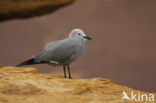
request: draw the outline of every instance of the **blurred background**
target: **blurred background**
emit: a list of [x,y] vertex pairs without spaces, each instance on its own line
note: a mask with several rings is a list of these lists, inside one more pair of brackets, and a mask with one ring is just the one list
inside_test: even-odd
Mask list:
[[[13,66],[31,58],[32,56],[41,51],[46,43],[56,40],[65,39],[63,38],[67,37],[70,31],[75,28],[80,28],[94,40],[88,42],[84,54],[76,61],[72,63],[71,68],[72,74],[81,78],[87,78],[100,77],[109,79],[115,83],[131,87],[132,88],[147,91],[156,92],[156,26],[156,1],[154,0],[77,0],[71,5],[67,6],[52,13],[47,15],[26,19],[16,19],[3,22],[0,22],[0,64]],[[34,65],[32,66],[38,68],[39,72],[44,73],[63,73],[62,67],[53,67],[49,65],[44,64],[40,65]]]

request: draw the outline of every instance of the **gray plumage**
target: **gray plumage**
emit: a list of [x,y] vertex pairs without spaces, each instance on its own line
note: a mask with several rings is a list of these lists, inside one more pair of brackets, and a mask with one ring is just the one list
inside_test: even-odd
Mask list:
[[53,42],[49,44],[47,44],[43,51],[32,58],[36,59],[35,60],[35,62],[40,62],[44,61],[45,62],[49,62],[50,64],[57,65],[67,65],[69,64],[79,57],[82,53],[85,47],[85,41],[81,40],[78,40],[74,38],[67,38],[67,39],[59,41]]
[[73,29],[70,33],[68,37],[66,39],[52,42],[48,44],[46,44],[46,45],[43,51],[42,51],[38,54],[32,57],[33,58],[20,64],[17,66],[30,65],[35,64],[46,63],[51,64],[56,66],[59,65],[68,66],[69,68],[69,64],[70,64],[80,56],[83,52],[85,48],[85,44],[86,40],[87,39],[91,40],[91,38],[86,36],[82,30],[78,29]]

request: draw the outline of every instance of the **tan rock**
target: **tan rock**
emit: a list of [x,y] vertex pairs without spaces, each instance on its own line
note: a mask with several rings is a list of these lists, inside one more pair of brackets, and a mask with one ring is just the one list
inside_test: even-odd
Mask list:
[[74,0],[0,0],[0,21],[9,20],[7,19],[23,18],[31,17],[45,14],[50,13],[56,10],[61,7],[65,6],[74,2]]
[[[19,67],[4,66],[0,66],[0,103],[132,103],[127,100],[120,100],[123,95],[123,90],[127,92],[128,93],[133,90],[136,93],[144,93],[148,94],[150,93],[134,90],[125,86],[121,86],[113,83],[109,80],[101,78],[83,79],[73,78],[75,79],[64,79],[63,75],[57,74],[44,74],[38,73],[36,69],[35,68]],[[156,93],[152,93],[155,95]]]

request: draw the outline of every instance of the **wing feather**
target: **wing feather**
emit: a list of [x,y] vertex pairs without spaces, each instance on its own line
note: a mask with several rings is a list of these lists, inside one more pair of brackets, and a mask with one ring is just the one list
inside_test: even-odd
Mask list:
[[47,62],[51,61],[55,61],[59,63],[63,63],[62,64],[66,62],[67,62],[67,59],[68,61],[70,57],[76,53],[75,46],[74,44],[66,41],[67,40],[61,40],[63,41],[58,41],[47,44],[43,51],[37,55],[35,56],[35,60],[38,62],[43,61]]

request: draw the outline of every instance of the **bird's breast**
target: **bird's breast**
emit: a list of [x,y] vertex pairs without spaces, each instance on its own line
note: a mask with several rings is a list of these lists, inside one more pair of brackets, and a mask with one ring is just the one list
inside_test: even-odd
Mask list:
[[67,63],[64,64],[70,64],[71,63],[80,57],[83,52],[85,48],[85,44],[80,43],[79,46],[77,43],[74,47],[75,49],[75,53],[72,55],[71,56],[69,60],[65,62]]

